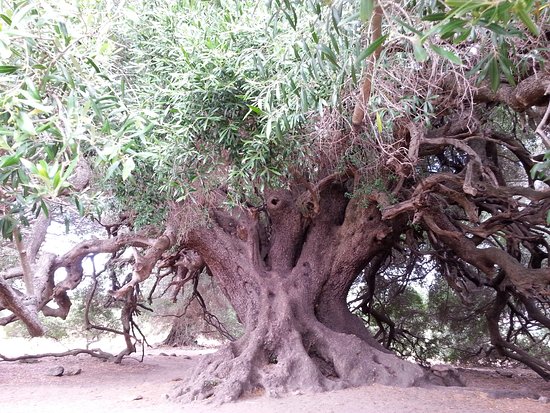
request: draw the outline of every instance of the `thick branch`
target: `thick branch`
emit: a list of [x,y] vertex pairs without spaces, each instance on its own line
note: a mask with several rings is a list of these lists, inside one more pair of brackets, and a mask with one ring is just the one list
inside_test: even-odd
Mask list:
[[290,191],[280,190],[269,192],[266,196],[266,206],[271,223],[271,239],[267,262],[269,267],[277,271],[288,271],[295,265],[299,251],[297,247],[304,235],[305,224],[303,216],[300,210],[296,207],[295,200]]
[[515,111],[522,112],[533,106],[541,106],[547,104],[549,99],[547,91],[550,87],[550,73],[537,73],[525,79],[517,84],[517,86],[502,84],[495,93],[487,83],[477,89],[474,93],[474,100],[478,102],[492,102],[503,103],[510,107]]
[[533,356],[504,339],[500,332],[499,325],[500,315],[507,304],[509,295],[503,291],[498,291],[492,307],[488,310],[486,315],[492,343],[502,355],[521,362],[528,366],[541,376],[545,381],[550,381],[550,365],[542,360]]
[[513,257],[501,249],[493,247],[485,248],[477,248],[474,242],[456,230],[445,215],[440,212],[431,211],[431,214],[423,214],[423,219],[427,226],[435,235],[454,251],[457,256],[484,272],[490,277],[494,277],[496,273],[495,265],[499,267],[518,290],[529,293],[529,291],[540,293],[550,285],[550,272],[546,269],[532,269],[526,268]]
[[33,304],[32,302],[26,303],[21,300],[21,296],[0,276],[0,302],[2,306],[8,309],[24,323],[30,334],[34,337],[44,335],[44,329],[39,320],[35,309],[32,309],[33,305],[28,306],[25,304]]
[[51,222],[51,214],[47,216],[42,211],[38,218],[32,225],[32,231],[26,244],[27,248],[27,252],[29,261],[32,265],[35,261],[39,251],[41,247],[45,240],[48,228]]
[[134,270],[130,282],[112,294],[114,297],[119,299],[123,297],[139,283],[142,282],[149,277],[153,268],[161,257],[163,253],[171,247],[175,243],[177,231],[177,227],[172,225],[168,225],[164,233],[156,240],[152,244],[146,251],[144,255],[140,255],[134,248],[134,255],[135,259]]

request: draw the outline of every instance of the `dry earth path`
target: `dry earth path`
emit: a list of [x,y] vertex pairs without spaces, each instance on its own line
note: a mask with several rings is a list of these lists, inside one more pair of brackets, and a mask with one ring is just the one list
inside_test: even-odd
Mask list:
[[[445,413],[449,412],[480,413],[500,412],[505,413],[550,413],[550,405],[529,399],[495,399],[488,396],[484,389],[516,391],[525,388],[550,398],[550,384],[543,381],[529,371],[517,369],[509,372],[489,370],[464,370],[460,372],[467,381],[468,388],[400,388],[378,385],[312,395],[308,394],[295,394],[276,399],[261,396],[217,407],[203,404],[182,405],[173,403],[165,399],[164,395],[184,378],[198,362],[202,350],[178,349],[153,349],[147,354],[143,363],[126,358],[120,366],[83,355],[61,359],[47,358],[34,363],[0,362],[0,413],[128,413],[133,412],[170,413],[276,413],[332,413]],[[83,370],[79,375],[55,377],[47,375],[48,370],[61,364],[67,371],[78,367]]]

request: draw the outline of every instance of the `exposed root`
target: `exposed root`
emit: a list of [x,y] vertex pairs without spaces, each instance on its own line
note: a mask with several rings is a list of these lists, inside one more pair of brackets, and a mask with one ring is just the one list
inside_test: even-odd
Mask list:
[[323,360],[330,360],[335,376],[342,383],[341,388],[352,387],[376,383],[403,387],[407,387],[424,384],[426,380],[426,373],[417,365],[399,358],[393,354],[384,352],[374,348],[356,336],[335,332],[319,324],[314,327],[317,352],[323,356]]
[[[291,329],[279,334],[258,329],[214,354],[205,356],[187,383],[182,387],[176,388],[167,396],[175,400],[185,402],[197,400],[206,400],[218,404],[236,400],[244,395],[262,393],[274,397],[293,391],[312,393],[378,383],[406,387],[428,383],[425,372],[418,366],[373,348],[357,337],[332,331],[315,322],[315,328]],[[278,337],[273,341],[269,337]]]
[[209,399],[216,394],[220,394],[218,402],[221,403],[228,401],[236,400],[245,390],[243,386],[248,380],[251,373],[250,357],[246,357],[246,355],[237,356],[230,345],[214,354],[205,356],[192,375],[192,379],[183,387],[177,387],[169,394],[169,398],[185,402],[189,401]]

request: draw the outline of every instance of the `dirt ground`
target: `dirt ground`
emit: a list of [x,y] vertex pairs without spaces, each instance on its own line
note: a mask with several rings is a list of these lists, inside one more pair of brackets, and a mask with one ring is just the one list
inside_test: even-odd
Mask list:
[[[392,413],[438,413],[457,412],[480,413],[499,412],[550,413],[550,404],[526,398],[510,399],[493,399],[486,391],[518,390],[525,389],[550,398],[550,385],[528,370],[461,369],[460,373],[468,386],[464,388],[398,388],[380,385],[316,394],[294,394],[276,399],[262,396],[216,407],[208,404],[177,404],[166,400],[165,394],[189,374],[205,350],[189,349],[157,348],[149,351],[143,363],[126,358],[120,366],[82,355],[59,359],[51,358],[41,359],[33,363],[13,362],[0,362],[0,413],[62,413],[66,412],[85,413],[125,413],[130,412],[181,413],[261,413],[265,412],[306,413],[373,413],[377,412]],[[62,366],[67,370],[79,367],[82,371],[79,375],[55,377],[46,374],[54,366]]]

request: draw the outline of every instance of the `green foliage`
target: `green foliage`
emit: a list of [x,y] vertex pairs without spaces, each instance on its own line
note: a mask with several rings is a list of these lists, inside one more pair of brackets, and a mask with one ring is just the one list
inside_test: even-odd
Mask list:
[[380,325],[373,316],[368,319],[371,328],[377,332],[380,340],[403,357],[411,357],[423,364],[428,364],[436,360],[448,362],[471,362],[484,349],[490,348],[490,341],[486,331],[485,318],[480,310],[488,301],[489,297],[478,297],[475,308],[465,305],[456,294],[445,282],[437,279],[428,287],[420,285],[409,286],[387,279],[377,288],[375,310],[389,318],[394,324],[393,328],[385,324]]
[[[471,70],[472,74],[479,74],[479,80],[488,79],[493,90],[497,90],[503,76],[510,84],[515,84],[516,75],[523,69],[523,65],[515,65],[512,56],[516,56],[518,51],[516,39],[528,40],[522,44],[522,51],[534,52],[537,48],[546,47],[543,39],[537,39],[540,35],[539,25],[545,20],[547,6],[535,0],[501,0],[497,1],[479,0],[474,1],[458,0],[448,0],[443,3],[425,2],[423,11],[424,15],[423,20],[434,24],[421,34],[421,43],[435,36],[455,44],[467,42],[475,43],[490,52],[480,51],[482,57]],[[434,44],[430,44],[431,49],[441,56],[456,64],[462,64],[461,59],[455,54]],[[490,33],[490,43],[482,40],[486,33]],[[534,56],[539,55],[535,51]]]
[[447,283],[444,279],[435,279],[430,286],[427,301],[429,308],[429,327],[431,336],[438,348],[438,357],[448,362],[457,362],[468,363],[480,359],[486,354],[482,351],[489,349],[490,341],[487,331],[486,321],[484,313],[486,306],[490,304],[492,297],[487,290],[471,291],[468,295],[468,302],[463,301],[456,292]]
[[[135,95],[134,110],[144,110],[152,126],[146,141],[140,143],[133,183],[147,179],[162,204],[163,196],[180,201],[199,187],[205,188],[228,184],[238,193],[269,184],[278,185],[280,176],[291,162],[307,163],[306,128],[308,115],[329,105],[328,101],[339,105],[340,85],[348,76],[340,71],[341,62],[333,50],[339,45],[319,36],[309,24],[288,31],[289,22],[280,16],[274,15],[256,2],[207,3],[192,1],[158,1],[153,8],[136,1],[134,9],[137,17],[119,29],[119,37],[127,46],[125,51],[132,90]],[[347,53],[348,47],[341,47],[341,53]],[[316,65],[309,64],[314,58]]]
[[[441,343],[431,337],[430,331],[432,324],[428,306],[432,304],[424,299],[418,289],[407,286],[403,289],[400,285],[394,284],[390,284],[383,296],[375,307],[375,309],[381,312],[391,319],[395,321],[396,337],[390,342],[390,347],[403,357],[411,357],[423,364],[428,364],[430,360],[441,356],[442,350]],[[376,323],[371,321],[371,327],[376,328]]]
[[[284,16],[293,28],[309,24],[316,38],[325,37],[332,40],[327,46],[340,69],[339,75],[357,82],[364,59],[383,43],[386,48],[393,48],[393,53],[383,56],[380,64],[397,65],[402,68],[408,65],[414,66],[409,57],[421,64],[439,59],[448,61],[450,69],[464,69],[479,82],[486,80],[495,91],[504,79],[508,84],[515,84],[517,79],[530,71],[534,65],[545,65],[544,56],[548,49],[547,42],[540,28],[548,21],[548,4],[534,0],[456,0],[440,1],[426,0],[407,2],[401,7],[395,7],[391,4],[381,3],[389,20],[384,22],[384,35],[364,47],[364,31],[373,12],[374,0],[366,0],[361,2],[309,0],[295,2],[274,0],[270,2],[274,16]],[[358,65],[349,65],[346,53],[356,56]],[[342,92],[343,82],[334,84]],[[396,49],[406,50],[406,54],[396,53]],[[308,66],[313,66],[312,60],[302,63]],[[316,16],[313,21],[307,16]]]
[[[1,219],[2,236],[11,238],[14,227],[25,223],[30,213],[38,214],[42,209],[47,215],[49,202],[69,193],[71,176],[80,157],[100,154],[99,160],[118,166],[119,161],[124,165],[122,173],[124,178],[130,168],[126,159],[126,134],[139,127],[136,119],[130,117],[124,106],[121,86],[111,72],[115,48],[107,22],[114,17],[104,3],[71,3],[63,1],[18,1],[12,5],[2,2],[0,29],[0,54],[3,63],[0,69],[0,178],[2,203],[9,205]],[[105,12],[96,13],[96,8],[105,6]],[[82,209],[77,201],[76,208]]]
[[[290,165],[315,175],[319,153],[312,135],[318,135],[315,124],[333,112],[336,131],[348,128],[345,120],[354,108],[347,103],[361,80],[366,58],[380,47],[404,52],[382,53],[379,64],[381,71],[414,66],[423,61],[441,59],[442,68],[468,64],[481,81],[485,77],[496,88],[503,73],[508,82],[528,67],[540,46],[533,29],[548,13],[542,5],[533,1],[413,2],[384,24],[382,36],[368,43],[365,28],[374,11],[375,1],[271,1],[265,6],[254,1],[207,2],[187,0],[130,1],[116,7],[107,2],[22,2],[3,8],[0,29],[0,91],[0,178],[3,202],[13,205],[1,219],[2,234],[7,237],[33,213],[46,212],[52,201],[71,192],[70,179],[79,157],[94,158],[96,173],[108,182],[100,188],[118,197],[121,205],[132,205],[143,224],[161,222],[166,201],[191,197],[197,189],[227,186],[237,203],[267,185],[282,185]],[[434,111],[435,92],[403,89],[399,109],[388,105],[389,96],[377,95],[369,102],[376,117],[372,134],[391,141],[391,122],[403,114],[429,125]],[[475,45],[479,58],[472,59],[458,47],[463,44]],[[355,157],[358,169],[373,162],[368,156]],[[85,212],[87,202],[73,200],[78,211]]]
[[[446,279],[439,277],[411,283],[396,279],[390,272],[378,280],[373,309],[384,315],[393,322],[393,330],[385,321],[381,324],[374,316],[368,317],[358,311],[358,315],[366,319],[371,329],[376,333],[379,340],[404,357],[411,357],[424,365],[436,362],[461,363],[466,364],[503,362],[504,358],[494,351],[488,331],[486,313],[494,299],[494,292],[468,284],[466,290],[462,287],[458,291],[450,286]],[[548,357],[548,339],[543,329],[536,325],[519,325],[524,319],[515,319],[508,307],[500,324],[502,334],[539,357]]]

